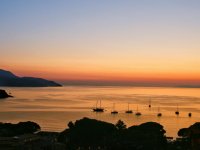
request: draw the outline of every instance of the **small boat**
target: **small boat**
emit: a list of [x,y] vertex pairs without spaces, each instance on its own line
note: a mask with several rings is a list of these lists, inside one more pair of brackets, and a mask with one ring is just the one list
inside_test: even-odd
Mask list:
[[112,111],[111,114],[118,114],[118,111]]
[[93,108],[93,111],[96,112],[104,112],[104,108],[101,107],[101,99],[100,101],[100,107],[98,107],[98,102],[97,100],[96,107],[97,108]]
[[131,110],[129,110],[129,102],[128,105],[128,110],[124,112],[128,114],[133,113],[133,111]]
[[125,113],[129,114],[134,112],[131,110],[127,110]]
[[113,103],[113,111],[111,111],[111,114],[118,114],[118,111],[115,110],[115,103]]
[[94,108],[93,111],[96,112],[104,112],[104,109],[102,108]]
[[177,104],[177,110],[175,112],[176,115],[179,115],[179,109]]
[[192,113],[188,113],[188,117],[192,117]]
[[137,110],[135,114],[137,116],[141,116],[142,114],[138,111],[138,107],[137,105]]
[[157,116],[160,117],[162,116],[162,113],[160,113],[160,107],[158,107],[158,112]]
[[135,112],[137,113],[134,115],[138,116],[143,115],[139,112]]
[[148,107],[151,108],[151,98],[149,98],[149,103]]
[[179,111],[176,111],[175,114],[178,115],[179,115]]

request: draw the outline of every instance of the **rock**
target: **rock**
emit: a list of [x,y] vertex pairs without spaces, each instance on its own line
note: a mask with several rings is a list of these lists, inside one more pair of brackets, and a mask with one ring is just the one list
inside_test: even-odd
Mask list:
[[8,94],[7,93],[5,90],[1,90],[0,88],[0,98],[3,98],[14,97]]

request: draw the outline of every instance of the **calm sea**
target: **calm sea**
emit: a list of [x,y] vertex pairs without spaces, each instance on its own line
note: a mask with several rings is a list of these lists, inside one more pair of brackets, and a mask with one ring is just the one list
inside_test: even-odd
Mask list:
[[[167,132],[167,136],[171,136],[176,137],[177,135],[178,129],[190,126],[194,123],[200,121],[200,88],[177,88],[133,87],[113,87],[105,86],[107,87],[87,86],[67,86],[63,87],[33,88],[1,88],[6,90],[16,97],[3,100],[0,100],[0,122],[10,122],[15,123],[21,121],[33,121],[39,123],[43,130],[56,131],[61,131],[67,128],[68,121],[74,121],[84,117],[88,117],[110,122],[115,123],[120,119],[124,121],[128,126],[137,125],[145,122],[152,121],[162,124]],[[97,100],[102,100],[102,106],[107,110],[103,113],[96,113],[92,112],[92,108],[96,106]],[[127,109],[129,102],[129,108],[135,112],[137,109],[143,114],[138,117],[133,114],[126,114],[124,113]],[[115,103],[115,109],[119,111],[119,115],[111,115],[110,113],[113,108],[113,103]],[[157,118],[158,107],[163,115],[162,117]],[[177,109],[177,105],[180,112],[179,116],[174,115]],[[188,112],[192,112],[192,118],[188,117]],[[152,107],[148,107],[150,100]]]

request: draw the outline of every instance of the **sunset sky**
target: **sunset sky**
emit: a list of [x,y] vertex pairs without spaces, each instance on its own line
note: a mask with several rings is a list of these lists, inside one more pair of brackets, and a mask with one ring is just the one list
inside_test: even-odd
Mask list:
[[45,78],[58,81],[67,81],[74,80],[83,81],[138,82],[165,83],[200,84],[200,1],[196,0],[95,0],[0,0],[0,68],[11,71],[20,76],[33,76]]

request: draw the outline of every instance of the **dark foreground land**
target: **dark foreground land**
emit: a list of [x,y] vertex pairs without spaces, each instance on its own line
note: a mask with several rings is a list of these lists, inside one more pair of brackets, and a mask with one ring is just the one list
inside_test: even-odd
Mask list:
[[125,124],[120,120],[114,125],[114,124],[87,118],[79,119],[75,123],[71,122],[68,123],[68,128],[61,133],[55,132],[43,132],[38,124],[33,122],[21,122],[17,124],[4,123],[0,123],[0,150],[200,150],[200,123],[196,123],[188,128],[180,129],[178,133],[179,138],[175,139],[167,138],[165,135],[165,131],[162,125],[154,122],[149,122],[127,128]]

